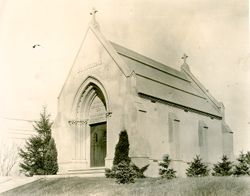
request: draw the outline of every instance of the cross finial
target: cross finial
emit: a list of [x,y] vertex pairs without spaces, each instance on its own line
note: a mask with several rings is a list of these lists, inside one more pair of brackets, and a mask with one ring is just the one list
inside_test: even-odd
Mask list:
[[188,57],[185,53],[184,53],[182,57],[180,58],[184,60],[184,62],[185,64]]
[[97,23],[96,22],[95,16],[98,11],[94,8],[92,8],[92,12],[91,10],[90,15],[92,15],[92,17],[93,23]]

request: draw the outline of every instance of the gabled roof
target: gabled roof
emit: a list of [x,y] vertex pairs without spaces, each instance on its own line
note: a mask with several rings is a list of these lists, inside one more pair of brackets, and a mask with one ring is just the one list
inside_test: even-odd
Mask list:
[[92,32],[95,36],[98,41],[99,41],[109,54],[123,74],[127,77],[131,75],[132,72],[126,64],[122,61],[117,53],[109,41],[107,41],[100,31],[98,23],[94,22],[96,23],[90,22],[92,23],[89,23],[88,27],[79,48],[77,53],[74,59],[73,63],[65,81],[61,90],[59,94],[58,99],[59,99],[66,85],[70,78],[70,76],[72,73],[74,65],[76,61],[79,57],[80,52],[82,49],[86,38],[88,33]]
[[[109,54],[124,75],[128,78],[134,72],[136,76],[136,86],[138,94],[142,96],[146,96],[147,98],[160,100],[175,106],[216,117],[222,118],[222,113],[220,110],[220,106],[216,100],[207,92],[198,80],[194,77],[190,71],[183,66],[182,71],[179,71],[165,65],[142,55],[105,39],[99,29],[99,25],[96,23],[90,23],[87,31],[82,42],[78,53],[79,53],[85,40],[86,36],[89,31],[92,31],[96,37]],[[60,97],[65,86],[70,77],[74,63],[73,63],[72,67],[64,84],[58,97]],[[78,58],[78,54],[77,54],[74,61]]]
[[195,79],[191,73],[187,74],[190,70],[180,71],[176,70],[163,64],[142,55],[112,42],[110,42],[123,61],[127,64],[128,67],[135,72],[136,76],[136,81],[138,94],[148,97],[148,98],[161,100],[177,106],[198,112],[210,115],[215,117],[222,118],[222,115],[220,110],[215,99],[213,100],[204,91],[204,87]]

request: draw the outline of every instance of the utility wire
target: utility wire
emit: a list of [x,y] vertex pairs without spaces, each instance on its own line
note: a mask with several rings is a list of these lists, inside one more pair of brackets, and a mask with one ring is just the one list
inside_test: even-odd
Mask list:
[[23,119],[15,118],[7,117],[3,117],[4,119],[9,120],[19,121],[23,121],[32,123],[36,121],[34,120]]

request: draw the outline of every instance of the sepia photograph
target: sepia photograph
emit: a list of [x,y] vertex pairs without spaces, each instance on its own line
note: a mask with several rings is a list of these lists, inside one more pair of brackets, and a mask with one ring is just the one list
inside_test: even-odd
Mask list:
[[40,196],[49,195],[124,196],[176,196],[250,196],[250,93],[249,0],[135,0],[73,0],[0,0],[0,6],[0,195],[6,196],[33,195]]

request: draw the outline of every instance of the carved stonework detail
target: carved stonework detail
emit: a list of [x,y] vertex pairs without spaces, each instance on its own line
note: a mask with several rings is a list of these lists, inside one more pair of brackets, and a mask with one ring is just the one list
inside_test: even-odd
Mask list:
[[91,69],[100,65],[102,65],[102,59],[101,58],[97,60],[97,62],[90,63],[86,65],[85,65],[84,69],[80,69],[78,72],[77,70],[77,74],[76,72],[77,76],[81,74],[85,73],[85,72],[87,69]]
[[72,120],[68,121],[68,122],[70,126],[75,125],[84,125],[88,123],[88,119],[84,120]]
[[112,113],[113,112],[106,112],[106,117],[111,117]]

